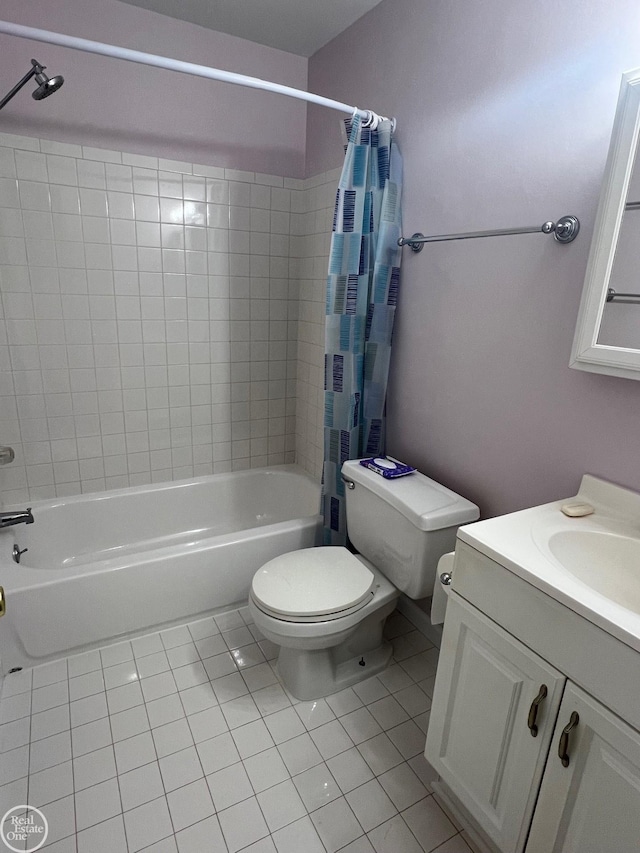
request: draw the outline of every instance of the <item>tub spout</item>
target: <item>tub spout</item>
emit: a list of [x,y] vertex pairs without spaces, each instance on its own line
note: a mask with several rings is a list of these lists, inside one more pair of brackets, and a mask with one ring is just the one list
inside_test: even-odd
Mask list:
[[23,523],[30,524],[34,522],[34,518],[30,507],[23,511],[18,511],[0,512],[0,529],[11,526]]

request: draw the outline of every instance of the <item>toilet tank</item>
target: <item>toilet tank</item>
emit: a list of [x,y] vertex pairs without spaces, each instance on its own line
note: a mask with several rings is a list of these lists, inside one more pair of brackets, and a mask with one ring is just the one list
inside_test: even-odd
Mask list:
[[416,472],[401,478],[387,479],[360,465],[358,460],[349,460],[342,465],[342,476],[345,481],[347,526],[349,537],[357,551],[376,566],[398,589],[414,600],[432,595],[438,560],[444,554],[454,549],[457,530],[460,525],[479,519],[479,510],[476,505],[420,473]]

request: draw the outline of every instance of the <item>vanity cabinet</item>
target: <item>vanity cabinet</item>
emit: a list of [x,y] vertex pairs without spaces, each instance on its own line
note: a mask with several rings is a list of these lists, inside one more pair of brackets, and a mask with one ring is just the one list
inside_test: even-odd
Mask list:
[[427,740],[426,758],[500,851],[516,853],[523,850],[544,768],[566,679],[562,674],[461,598],[452,595],[448,604]]
[[[569,683],[559,710],[558,718],[525,853],[636,853],[640,848],[640,734],[620,720],[577,686]],[[566,736],[566,751],[569,763],[565,767],[559,755],[559,746],[564,728],[571,726],[573,714],[578,714],[577,723]]]
[[[452,591],[447,610],[425,754],[444,784],[444,793],[451,794],[499,853],[637,853],[640,849],[640,733],[461,596]],[[544,619],[548,635],[553,633],[553,621]],[[619,678],[633,678],[634,672],[620,673]],[[492,605],[498,613],[501,605],[494,597]]]

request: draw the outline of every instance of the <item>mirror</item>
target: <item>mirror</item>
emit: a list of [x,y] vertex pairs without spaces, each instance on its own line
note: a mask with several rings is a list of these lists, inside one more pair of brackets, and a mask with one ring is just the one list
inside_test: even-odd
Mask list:
[[621,87],[587,269],[570,362],[572,368],[636,379],[640,379],[640,156],[637,151],[640,125],[640,68],[624,74]]

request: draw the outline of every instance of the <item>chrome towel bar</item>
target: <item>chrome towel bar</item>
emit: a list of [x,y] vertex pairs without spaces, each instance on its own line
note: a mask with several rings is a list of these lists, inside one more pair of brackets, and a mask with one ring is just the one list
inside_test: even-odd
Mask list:
[[634,304],[640,304],[640,293],[618,293],[613,288],[609,288],[607,292],[606,302],[616,302]]
[[557,222],[548,221],[539,226],[524,227],[509,229],[490,230],[443,235],[426,236],[418,232],[409,237],[402,237],[397,241],[400,247],[407,245],[415,252],[421,252],[425,243],[471,239],[484,237],[518,235],[520,234],[537,233],[552,234],[557,241],[564,244],[572,242],[579,233],[580,225],[578,218],[572,215],[562,216]]

